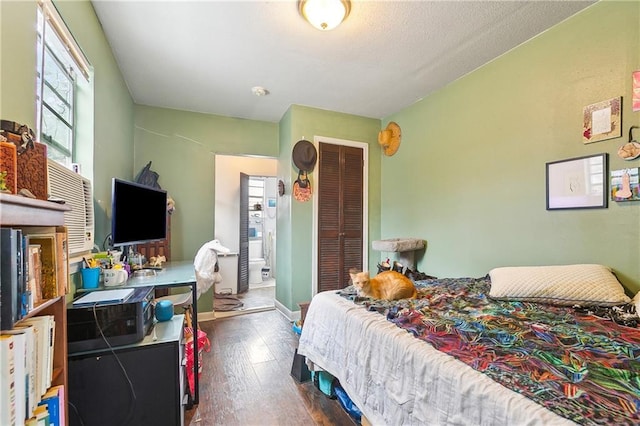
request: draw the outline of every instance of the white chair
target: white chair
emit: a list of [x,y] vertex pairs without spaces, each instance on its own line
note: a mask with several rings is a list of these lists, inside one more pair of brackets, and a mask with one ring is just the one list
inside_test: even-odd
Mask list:
[[156,299],[156,302],[161,302],[159,301],[167,300],[171,301],[174,307],[174,311],[177,308],[182,308],[186,310],[190,309],[192,302],[192,293],[190,290],[189,292],[172,294],[165,296],[160,297]]
[[221,245],[220,240],[213,240],[204,244],[198,251],[195,257],[194,262],[197,284],[197,294],[198,298],[216,284],[222,282],[222,277],[218,270],[218,258],[217,253],[227,253],[231,250]]
[[[198,251],[194,260],[194,264],[196,275],[196,292],[198,300],[202,294],[210,289],[214,285],[222,281],[222,277],[217,270],[217,252],[229,252],[229,249],[221,245],[218,240],[213,240],[204,244]],[[156,299],[156,302],[167,300],[171,301],[174,307],[174,312],[176,308],[183,308],[184,311],[191,310],[191,306],[193,302],[192,291],[182,293],[178,293],[160,297]]]

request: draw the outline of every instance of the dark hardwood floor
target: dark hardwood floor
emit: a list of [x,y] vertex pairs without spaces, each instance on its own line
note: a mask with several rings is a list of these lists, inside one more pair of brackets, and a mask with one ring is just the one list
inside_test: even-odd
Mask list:
[[199,325],[207,334],[211,344],[211,350],[203,355],[203,370],[200,382],[200,404],[185,413],[185,425],[344,425],[351,426],[356,424],[342,408],[338,402],[327,397],[314,387],[310,381],[300,384],[290,375],[294,353],[299,337],[292,330],[292,324],[276,310],[272,310],[203,322]]

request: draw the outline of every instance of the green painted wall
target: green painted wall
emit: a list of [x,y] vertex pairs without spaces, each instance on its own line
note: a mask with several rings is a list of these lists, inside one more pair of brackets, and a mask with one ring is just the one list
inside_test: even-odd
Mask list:
[[[379,120],[301,106],[292,105],[280,122],[280,153],[278,167],[278,175],[285,183],[286,193],[279,203],[278,220],[277,258],[276,299],[292,311],[298,311],[298,302],[309,301],[312,295],[312,258],[313,202],[302,203],[291,198],[291,189],[298,172],[291,159],[291,152],[296,142],[303,138],[313,141],[315,136],[319,136],[368,143],[370,147],[369,152],[369,235],[370,240],[379,238],[380,221],[380,210],[378,194],[380,193],[380,161],[381,151],[376,139],[381,126]],[[314,173],[309,176],[313,186],[317,175]]]
[[294,253],[292,249],[292,223],[291,218],[293,199],[291,195],[293,181],[291,170],[291,157],[290,153],[293,145],[292,123],[293,107],[290,107],[279,122],[279,151],[277,169],[278,179],[283,181],[285,186],[285,194],[278,198],[277,204],[276,231],[277,235],[276,242],[276,300],[293,310],[292,291],[292,259]]
[[[96,200],[96,243],[100,245],[105,236],[111,231],[105,212],[105,206],[111,202],[111,176],[130,178],[133,170],[132,150],[133,142],[133,102],[89,0],[69,2],[56,2],[55,5],[95,70],[94,85],[95,114],[94,119],[94,160],[93,175],[88,177],[93,180],[94,195]],[[1,1],[0,6],[1,11],[1,46],[0,79],[2,83],[0,117],[7,119],[27,124],[35,130],[36,104],[36,17],[37,3],[33,1]]]
[[[110,225],[106,211],[111,201],[111,176],[131,178],[133,171],[133,102],[90,2],[82,0],[70,2],[55,2],[56,7],[75,37],[79,45],[94,68],[94,104],[93,165],[88,166],[93,172],[88,177],[93,181],[96,229],[95,241],[99,246],[110,231]],[[35,129],[36,85],[36,19],[37,2],[33,1],[0,1],[0,117],[24,123]]]
[[[35,129],[35,122],[36,118],[35,105],[36,99],[35,95],[36,85],[35,81],[36,63],[36,2],[1,1],[0,6],[0,118],[28,124]],[[15,25],[16,21],[25,24]]]
[[[627,141],[629,126],[640,124],[640,113],[631,110],[631,72],[640,69],[640,2],[606,2],[597,4],[410,107],[386,118],[398,122],[402,128],[403,140],[397,155],[382,160],[381,237],[411,236],[426,239],[429,245],[418,265],[420,270],[440,277],[483,276],[493,267],[512,265],[536,265],[578,263],[599,263],[611,266],[631,293],[640,289],[640,202],[610,203],[608,209],[546,211],[545,162],[609,152],[611,170],[640,166],[640,159],[629,162],[619,159],[616,153],[619,146]],[[623,96],[622,137],[584,145],[582,141],[583,106],[618,96]]]
[[[135,137],[134,158],[135,176],[151,160],[151,169],[159,174],[159,183],[176,202],[176,209],[171,218],[171,260],[184,260],[193,259],[198,249],[206,242],[214,239],[215,177],[215,154],[241,154],[274,157],[278,156],[278,124],[272,123],[137,105],[135,109]],[[210,312],[213,305],[213,289],[200,297],[198,307],[201,312]]]
[[101,249],[105,238],[111,231],[110,216],[111,194],[111,179],[115,177],[131,179],[134,173],[133,150],[133,102],[101,26],[89,1],[60,1],[55,3],[59,12],[94,69],[94,116],[93,187],[95,203],[95,242]]

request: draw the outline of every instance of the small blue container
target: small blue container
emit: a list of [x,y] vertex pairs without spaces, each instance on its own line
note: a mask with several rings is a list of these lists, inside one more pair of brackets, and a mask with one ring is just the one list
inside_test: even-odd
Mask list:
[[170,321],[174,314],[174,307],[172,302],[168,300],[161,300],[156,304],[155,309],[155,316],[159,322]]
[[99,286],[99,282],[101,270],[100,266],[93,268],[85,268],[81,269],[82,284],[82,288],[87,289],[97,289]]

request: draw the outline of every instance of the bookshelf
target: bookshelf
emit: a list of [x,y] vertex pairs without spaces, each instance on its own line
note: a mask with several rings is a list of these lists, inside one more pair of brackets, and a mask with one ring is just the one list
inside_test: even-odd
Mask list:
[[[0,193],[0,226],[21,228],[28,233],[29,227],[64,227],[64,213],[71,210],[69,206],[41,200],[34,199],[8,194]],[[22,318],[16,322],[16,326],[29,318],[46,315],[52,315],[55,319],[55,332],[52,379],[52,387],[60,385],[68,390],[67,355],[67,345],[66,296],[62,295],[57,297],[44,300],[37,304]],[[64,286],[68,288],[68,273],[64,278]],[[20,419],[16,419],[21,424]]]

